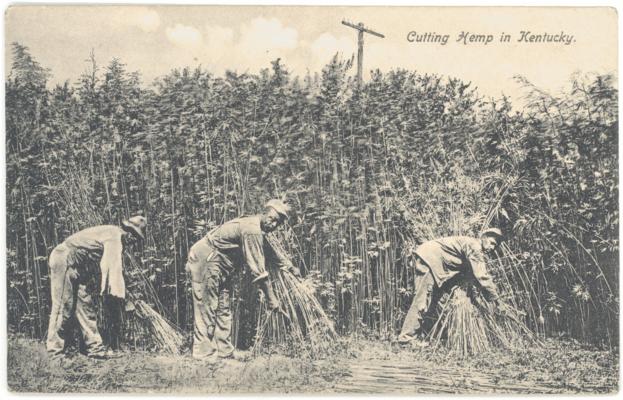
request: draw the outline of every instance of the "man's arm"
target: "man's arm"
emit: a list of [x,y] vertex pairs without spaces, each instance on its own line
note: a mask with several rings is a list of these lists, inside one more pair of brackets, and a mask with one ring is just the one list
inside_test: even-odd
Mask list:
[[496,302],[498,301],[498,295],[497,288],[492,278],[487,269],[483,253],[480,251],[471,251],[469,259],[472,269],[473,275],[480,285],[485,294],[489,300]]
[[272,290],[269,279],[269,275],[265,268],[265,260],[263,248],[264,240],[263,236],[260,234],[244,234],[241,241],[242,243],[242,250],[246,263],[250,269],[253,276],[254,277],[253,282],[258,284],[259,287],[267,298],[269,310],[273,310],[279,307],[279,303],[276,298]]
[[102,247],[104,247],[100,265],[102,275],[101,280],[101,294],[106,293],[119,298],[125,298],[125,282],[123,276],[123,258],[122,254],[123,252],[122,235],[119,235],[104,242]]

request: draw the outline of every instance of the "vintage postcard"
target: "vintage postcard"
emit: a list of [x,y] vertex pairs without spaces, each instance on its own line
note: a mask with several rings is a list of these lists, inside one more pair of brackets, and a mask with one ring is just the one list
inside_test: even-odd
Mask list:
[[24,393],[305,394],[613,394],[619,388],[618,17],[614,7],[237,6],[22,4],[5,9],[6,296],[8,391]]

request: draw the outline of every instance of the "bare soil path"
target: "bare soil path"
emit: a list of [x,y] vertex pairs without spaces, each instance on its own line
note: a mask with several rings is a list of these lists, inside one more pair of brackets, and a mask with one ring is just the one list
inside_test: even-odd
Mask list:
[[370,341],[352,341],[348,347],[348,356],[327,361],[318,368],[344,372],[335,379],[331,389],[337,393],[391,393],[395,394],[434,393],[456,393],[469,394],[496,393],[519,394],[578,393],[612,393],[617,390],[619,360],[617,348],[610,350],[587,348],[574,342],[564,342],[548,339],[543,347],[491,352],[464,357],[458,357],[450,353],[439,352],[429,349],[410,349],[387,343]]
[[481,372],[465,371],[440,367],[434,367],[429,364],[419,366],[415,363],[399,362],[389,362],[385,360],[370,360],[370,362],[351,364],[349,376],[334,388],[336,392],[353,393],[482,393],[516,393],[520,394],[539,393],[558,393],[565,392],[564,388],[557,388],[533,382],[523,382],[519,383],[501,382],[498,376]]

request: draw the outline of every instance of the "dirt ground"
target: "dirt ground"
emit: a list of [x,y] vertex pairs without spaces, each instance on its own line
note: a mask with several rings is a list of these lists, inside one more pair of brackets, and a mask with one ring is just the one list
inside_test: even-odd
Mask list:
[[503,351],[463,358],[437,351],[404,348],[391,343],[353,338],[342,339],[328,354],[314,359],[293,355],[284,349],[256,357],[247,356],[246,360],[226,360],[213,365],[193,360],[189,355],[176,356],[138,351],[124,351],[119,358],[107,360],[93,360],[77,354],[58,361],[49,360],[42,342],[22,338],[10,337],[8,347],[8,388],[14,392],[149,393],[401,393],[611,393],[618,391],[618,350],[600,350],[583,347],[574,342],[547,341],[544,348]]

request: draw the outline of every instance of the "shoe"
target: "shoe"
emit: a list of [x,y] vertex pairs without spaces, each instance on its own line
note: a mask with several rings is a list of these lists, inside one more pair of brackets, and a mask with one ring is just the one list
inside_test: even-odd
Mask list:
[[219,357],[221,359],[236,359],[236,356],[235,352],[230,352],[232,353],[226,354],[225,355],[219,354],[218,358]]
[[51,353],[53,352],[48,352],[49,359],[55,361],[61,360],[65,358],[66,358],[66,354],[63,352],[57,352]]
[[119,358],[123,355],[118,351],[113,351],[112,349],[108,349],[108,350],[97,351],[95,352],[89,353],[88,352],[87,357],[95,359],[110,359]]
[[122,357],[123,354],[119,351],[114,351],[111,349],[110,349],[105,352],[107,358],[118,358]]
[[220,362],[220,360],[216,353],[207,356],[195,357],[193,354],[193,359],[197,361],[206,363],[207,364],[212,365],[216,364]]
[[91,353],[87,354],[87,357],[93,359],[100,360],[104,360],[110,358],[106,353],[107,352],[98,352],[94,353]]
[[400,346],[409,345],[413,339],[414,341],[415,339],[415,338],[409,335],[402,335],[398,337],[397,342]]
[[222,361],[223,360],[218,357],[209,357],[211,358],[202,359],[203,362],[209,365],[217,365],[222,362]]
[[249,356],[248,352],[244,353],[237,351],[233,351],[229,353],[224,355],[219,354],[219,358],[221,359],[228,360],[245,361]]
[[410,343],[411,347],[414,349],[420,349],[425,348],[429,346],[429,343],[425,341],[418,339],[413,339]]

